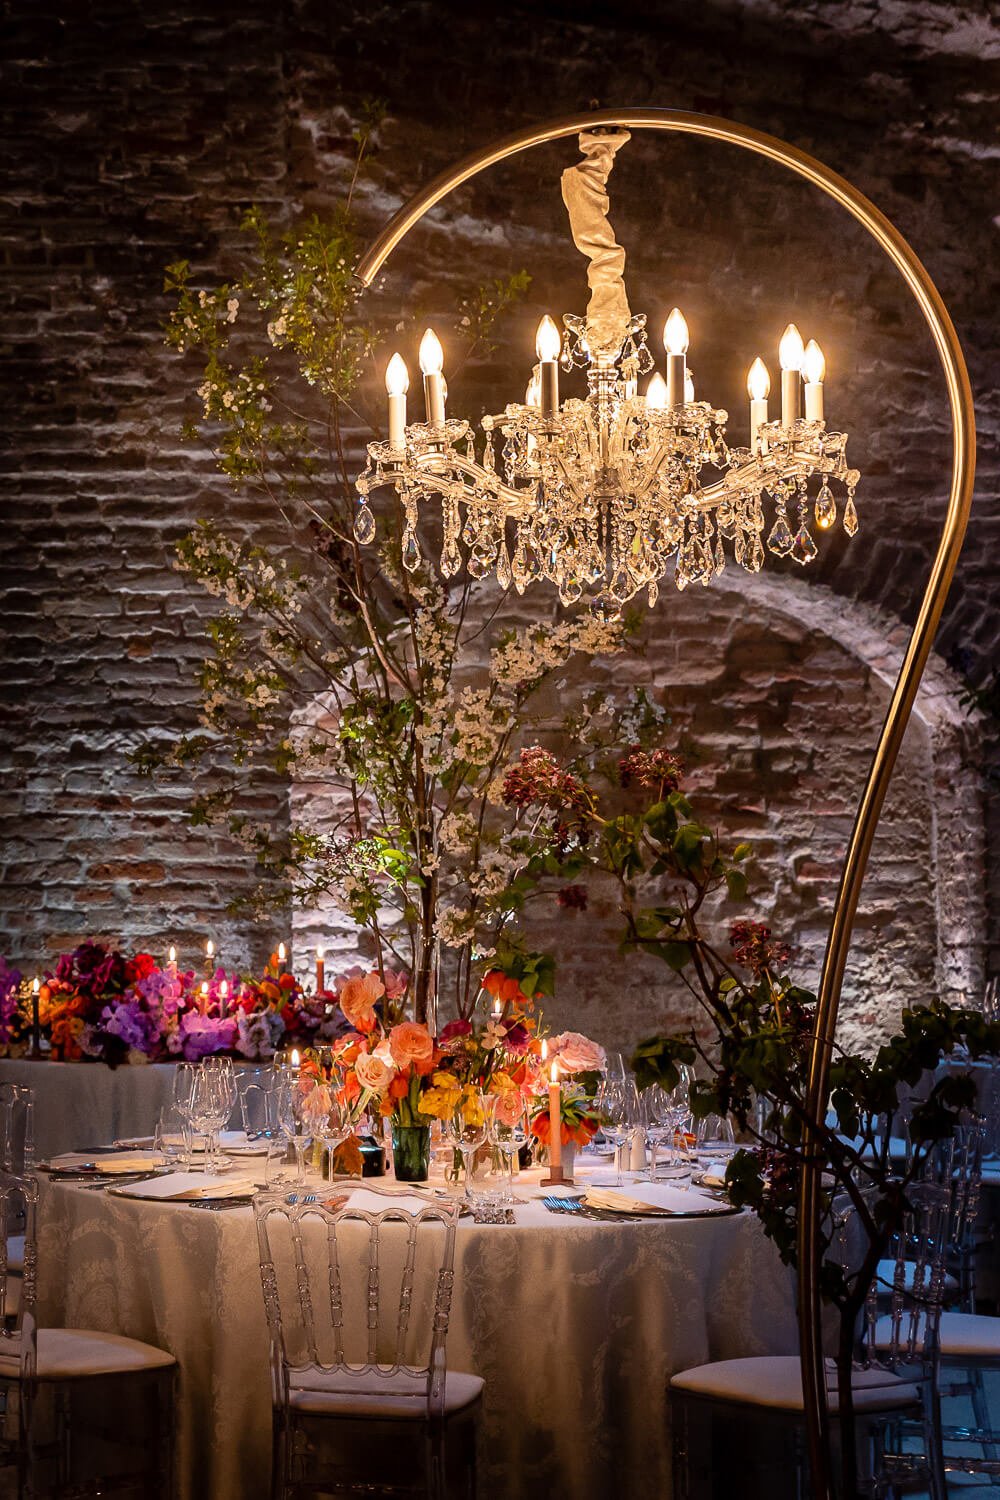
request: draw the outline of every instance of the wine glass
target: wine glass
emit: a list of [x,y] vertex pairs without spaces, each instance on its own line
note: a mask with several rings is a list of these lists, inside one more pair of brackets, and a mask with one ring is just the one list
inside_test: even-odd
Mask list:
[[283,1130],[292,1143],[296,1158],[296,1186],[303,1187],[305,1183],[305,1153],[313,1137],[315,1105],[308,1106],[309,1092],[302,1088],[298,1076],[283,1074],[277,1086],[278,1118]]
[[186,1061],[176,1064],[172,1084],[171,1105],[186,1123],[186,1150],[181,1164],[189,1170],[196,1166],[194,1134],[195,1127],[191,1111],[191,1103],[193,1084],[198,1069],[196,1064]]
[[204,1134],[206,1142],[205,1151],[205,1171],[216,1175],[230,1165],[219,1151],[218,1137],[223,1125],[228,1118],[232,1105],[224,1076],[220,1070],[201,1066],[196,1069],[192,1082],[189,1108],[194,1128]]
[[205,1059],[202,1065],[217,1075],[221,1099],[227,1106],[221,1129],[225,1130],[231,1125],[233,1116],[239,1106],[239,1093],[236,1069],[232,1058],[214,1055]]
[[514,1161],[530,1137],[528,1118],[523,1097],[518,1094],[510,1097],[489,1096],[497,1100],[490,1114],[489,1137],[491,1144],[500,1151],[506,1162],[506,1183],[502,1201],[509,1203],[515,1201],[513,1191]]
[[675,1109],[671,1093],[656,1084],[644,1091],[641,1097],[645,1140],[650,1152],[649,1170],[648,1174],[650,1182],[657,1181],[657,1160],[659,1148],[663,1143],[672,1141],[675,1130]]
[[473,1162],[476,1153],[486,1140],[488,1131],[488,1107],[481,1093],[467,1094],[454,1112],[449,1123],[449,1132],[452,1142],[461,1154],[465,1171],[465,1194],[468,1199],[474,1196],[472,1188]]
[[188,1113],[175,1104],[168,1104],[161,1109],[157,1118],[154,1134],[154,1149],[163,1156],[166,1165],[184,1168],[190,1160],[191,1126]]
[[355,1132],[355,1123],[353,1119],[350,1105],[340,1096],[336,1090],[330,1089],[330,1106],[316,1126],[316,1133],[329,1157],[330,1163],[330,1176],[333,1177],[333,1157],[337,1148]]
[[615,1148],[615,1186],[622,1187],[623,1180],[622,1148],[626,1141],[631,1140],[634,1126],[634,1117],[630,1095],[635,1090],[630,1090],[626,1082],[605,1077],[600,1086],[595,1102],[595,1108],[602,1132]]

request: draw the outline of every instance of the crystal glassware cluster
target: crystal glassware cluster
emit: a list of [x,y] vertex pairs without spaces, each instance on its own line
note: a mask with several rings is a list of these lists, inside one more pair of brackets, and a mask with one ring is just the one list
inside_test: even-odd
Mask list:
[[412,571],[422,562],[418,523],[420,502],[439,500],[442,518],[441,573],[448,579],[465,567],[474,579],[494,573],[500,586],[523,591],[533,580],[549,579],[566,605],[588,598],[613,613],[643,589],[652,605],[671,567],[677,588],[710,583],[732,559],[751,573],[761,570],[767,551],[805,565],[817,557],[816,535],[840,522],[851,537],[859,526],[853,497],[860,473],[846,465],[846,434],[828,431],[823,420],[764,421],[756,426],[752,447],[728,447],[725,435],[726,412],[694,399],[689,381],[683,402],[668,406],[653,387],[640,396],[637,380],[653,368],[643,315],[632,316],[617,351],[591,352],[584,318],[565,316],[560,366],[585,368],[589,394],[543,410],[536,371],[525,401],[483,418],[481,448],[468,421],[450,418],[397,427],[396,441],[368,444],[368,466],[359,479],[354,533],[363,545],[374,540],[377,527],[368,494],[379,486],[394,486],[403,512],[402,563]]

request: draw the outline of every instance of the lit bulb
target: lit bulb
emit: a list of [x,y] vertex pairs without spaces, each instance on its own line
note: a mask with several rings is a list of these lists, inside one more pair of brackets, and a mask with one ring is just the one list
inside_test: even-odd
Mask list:
[[541,361],[556,361],[559,357],[561,346],[561,340],[558,327],[550,316],[546,314],[539,323],[536,335],[535,347],[537,358]]
[[[409,376],[407,367],[400,354],[395,352],[389,362],[386,370],[385,381],[387,393],[391,396],[405,395],[409,388]],[[440,344],[439,347],[439,362],[438,367],[440,370]],[[423,345],[420,352],[423,357]]]
[[747,379],[747,388],[750,398],[755,401],[765,401],[770,393],[770,378],[768,370],[761,358],[757,356],[750,368]]
[[779,343],[779,358],[782,371],[801,371],[804,354],[804,349],[802,337],[794,323],[790,323],[786,328]]
[[279,963],[284,963],[286,960],[286,949],[285,945],[282,941],[278,946],[277,954]]
[[666,352],[671,355],[681,355],[687,353],[689,342],[689,332],[686,320],[679,309],[675,307],[669,315],[666,321],[663,338]]
[[666,407],[667,399],[667,385],[661,374],[657,371],[651,378],[647,387],[645,398],[648,410],[661,410]]
[[695,393],[693,376],[689,369],[685,372],[684,393],[684,397],[685,403],[692,403],[695,398]]
[[810,383],[820,383],[824,381],[826,368],[824,355],[821,348],[815,340],[811,339],[805,349],[802,368],[806,381]]
[[170,963],[176,963],[176,946],[170,945],[168,957]]
[[425,332],[421,341],[419,352],[419,361],[421,370],[424,375],[440,374],[443,369],[443,352],[441,344],[437,336],[432,329],[428,328]]

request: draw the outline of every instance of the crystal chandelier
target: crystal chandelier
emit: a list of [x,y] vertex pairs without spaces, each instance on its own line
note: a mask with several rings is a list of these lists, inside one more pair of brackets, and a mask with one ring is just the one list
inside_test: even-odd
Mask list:
[[[482,447],[468,421],[447,416],[442,346],[430,328],[420,344],[426,421],[407,424],[408,369],[397,352],[387,366],[389,439],[368,444],[368,467],[359,478],[355,533],[360,543],[372,542],[378,528],[367,496],[375,487],[393,485],[403,512],[402,563],[413,571],[423,560],[417,533],[420,503],[439,499],[442,522],[441,572],[450,579],[465,566],[474,579],[493,572],[502,589],[548,578],[568,605],[587,597],[611,614],[642,589],[654,604],[662,578],[672,569],[676,587],[709,583],[727,564],[727,542],[737,564],[756,573],[770,553],[806,564],[818,555],[810,524],[827,531],[839,517],[832,481],[844,487],[842,525],[851,537],[859,526],[853,497],[860,475],[846,464],[846,434],[827,431],[824,416],[825,360],[815,340],[806,345],[792,322],[780,340],[781,416],[769,419],[770,376],[760,357],[748,370],[749,447],[729,447],[725,435],[726,412],[696,399],[687,360],[688,328],[680,309],[672,309],[664,329],[666,377],[655,371],[640,395],[637,382],[655,368],[647,343],[646,316],[629,310],[623,277],[625,255],[608,224],[606,182],[627,130],[580,135],[583,162],[563,173],[562,189],[575,242],[589,260],[590,299],[586,318],[565,314],[563,333],[547,315],[536,332],[536,363],[524,400],[482,420]],[[560,372],[586,371],[587,396],[560,400]]]

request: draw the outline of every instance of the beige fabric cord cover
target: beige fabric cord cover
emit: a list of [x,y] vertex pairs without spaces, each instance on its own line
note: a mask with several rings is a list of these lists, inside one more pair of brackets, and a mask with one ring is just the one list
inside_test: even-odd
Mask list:
[[587,315],[588,338],[592,351],[614,354],[620,346],[631,315],[624,283],[625,250],[617,243],[608,219],[609,201],[606,186],[617,152],[630,138],[630,132],[622,130],[602,134],[583,132],[578,139],[585,161],[564,171],[561,178],[562,193],[576,247],[589,259],[588,280],[591,292]]

